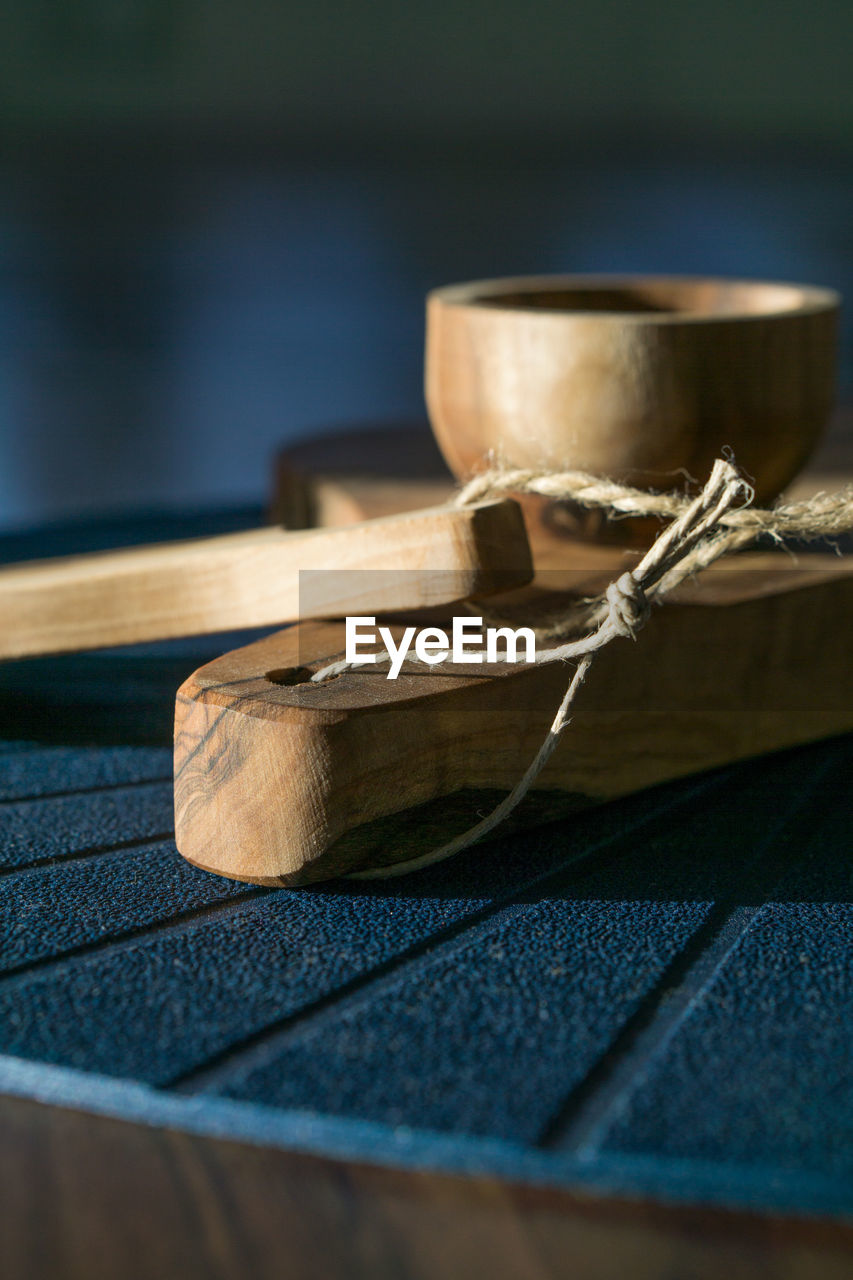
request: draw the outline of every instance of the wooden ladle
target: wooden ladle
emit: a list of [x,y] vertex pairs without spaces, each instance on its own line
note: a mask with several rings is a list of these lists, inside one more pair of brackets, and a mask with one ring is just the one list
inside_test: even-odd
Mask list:
[[[645,485],[668,485],[682,472],[702,478],[725,445],[754,480],[759,502],[776,496],[808,456],[829,413],[833,396],[837,295],[826,289],[694,279],[558,277],[504,280],[439,289],[428,298],[426,394],[435,435],[453,471],[462,480],[494,459],[512,466],[588,470]],[[313,616],[416,608],[520,585],[531,577],[530,559],[518,511],[509,502],[490,502],[465,511],[447,507],[371,521],[351,529],[290,533],[274,528],[222,538],[16,566],[0,572],[0,659],[282,622],[299,617],[299,571],[335,569],[312,594]],[[410,572],[371,582],[366,596],[345,571],[355,569]]]

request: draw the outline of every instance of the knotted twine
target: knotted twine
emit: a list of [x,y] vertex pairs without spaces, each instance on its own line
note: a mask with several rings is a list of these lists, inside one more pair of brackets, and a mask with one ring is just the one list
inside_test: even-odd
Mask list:
[[[808,500],[764,510],[751,507],[754,491],[729,459],[718,458],[701,493],[693,500],[675,493],[650,493],[581,472],[542,473],[529,470],[495,470],[477,476],[458,494],[455,505],[466,505],[503,493],[532,493],[607,511],[620,517],[667,516],[672,519],[637,565],[610,584],[601,596],[577,606],[558,623],[537,631],[547,639],[583,628],[585,636],[536,653],[536,664],[580,659],[551,725],[533,761],[511,792],[483,819],[443,845],[405,862],[351,874],[353,879],[389,878],[407,874],[449,858],[491,833],[518,806],[550,758],[571,718],[571,709],[596,653],[619,636],[633,640],[649,617],[651,605],[723,555],[743,547],[764,534],[780,544],[786,538],[805,540],[834,537],[853,528],[853,485],[833,495],[820,494]],[[310,677],[315,684],[364,664],[343,660],[328,665]]]

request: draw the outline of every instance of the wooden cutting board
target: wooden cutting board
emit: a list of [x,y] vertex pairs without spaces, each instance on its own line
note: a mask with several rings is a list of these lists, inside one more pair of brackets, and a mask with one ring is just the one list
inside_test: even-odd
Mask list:
[[[305,623],[222,657],[195,672],[177,693],[175,769],[176,836],[179,849],[191,862],[224,875],[263,884],[294,884],[417,857],[473,824],[517,782],[537,751],[573,668],[565,666],[479,668],[417,668],[389,681],[380,669],[347,672],[323,684],[308,683],[309,674],[344,654],[343,624]],[[775,555],[776,565],[729,574],[726,604],[709,573],[677,601],[657,610],[635,643],[616,641],[596,657],[562,741],[514,821],[528,824],[700,770],[853,729],[850,641],[853,630],[853,558],[809,571],[784,566]]]

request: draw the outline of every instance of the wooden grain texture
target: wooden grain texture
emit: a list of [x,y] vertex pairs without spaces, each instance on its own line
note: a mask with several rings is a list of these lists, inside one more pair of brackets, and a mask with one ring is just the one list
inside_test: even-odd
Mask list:
[[574,468],[648,487],[669,488],[686,472],[701,481],[726,445],[754,480],[759,503],[776,497],[804,464],[828,418],[833,402],[838,296],[829,290],[759,283],[652,277],[536,277],[472,283],[436,290],[428,297],[425,392],[433,431],[452,471],[462,479],[487,466],[490,455],[509,466],[555,470]]
[[0,1213],[0,1259],[4,1280],[172,1280],[281,1280],[480,1280],[659,1280],[663,1276],[737,1280],[843,1280],[853,1269],[853,1228],[842,1223],[705,1208],[673,1206],[518,1185],[486,1177],[387,1169],[170,1131],[4,1097],[0,1101],[0,1179],[5,1190]]
[[0,572],[0,659],[54,653],[280,623],[300,616],[300,573],[312,570],[310,605],[313,616],[333,616],[430,605],[506,589],[509,582],[525,583],[533,574],[520,511],[512,501],[491,501],[461,510],[445,506],[368,521],[345,530],[319,529],[296,533],[277,528],[11,566]]
[[[296,883],[417,856],[455,832],[424,821],[424,808],[456,793],[512,788],[538,749],[570,675],[566,665],[490,668],[490,674],[471,675],[472,667],[415,668],[392,682],[379,670],[346,673],[323,685],[306,683],[309,672],[343,655],[344,638],[341,624],[303,625],[229,654],[198,670],[180,689],[176,704],[175,790],[177,845],[187,859],[222,874],[264,884]],[[656,611],[635,644],[616,642],[599,654],[579,697],[573,721],[536,784],[539,791],[563,793],[582,803],[615,797],[676,777],[853,728],[850,639],[853,622],[853,560],[808,569],[774,553],[737,586],[735,576],[700,579],[679,602]],[[464,821],[455,809],[448,817],[458,831],[479,815]]]

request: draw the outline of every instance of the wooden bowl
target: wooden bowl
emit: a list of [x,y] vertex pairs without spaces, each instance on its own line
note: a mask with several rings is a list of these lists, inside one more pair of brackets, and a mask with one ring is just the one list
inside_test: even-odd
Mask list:
[[690,476],[704,481],[716,456],[727,446],[752,478],[759,503],[771,500],[790,482],[810,454],[829,415],[834,399],[836,334],[840,298],[832,290],[792,285],[691,278],[566,276],[505,279],[452,286],[432,291],[427,301],[426,398],[433,429],[444,456],[457,477],[464,480],[496,460],[504,465],[548,469],[577,468],[647,487],[674,487]]

